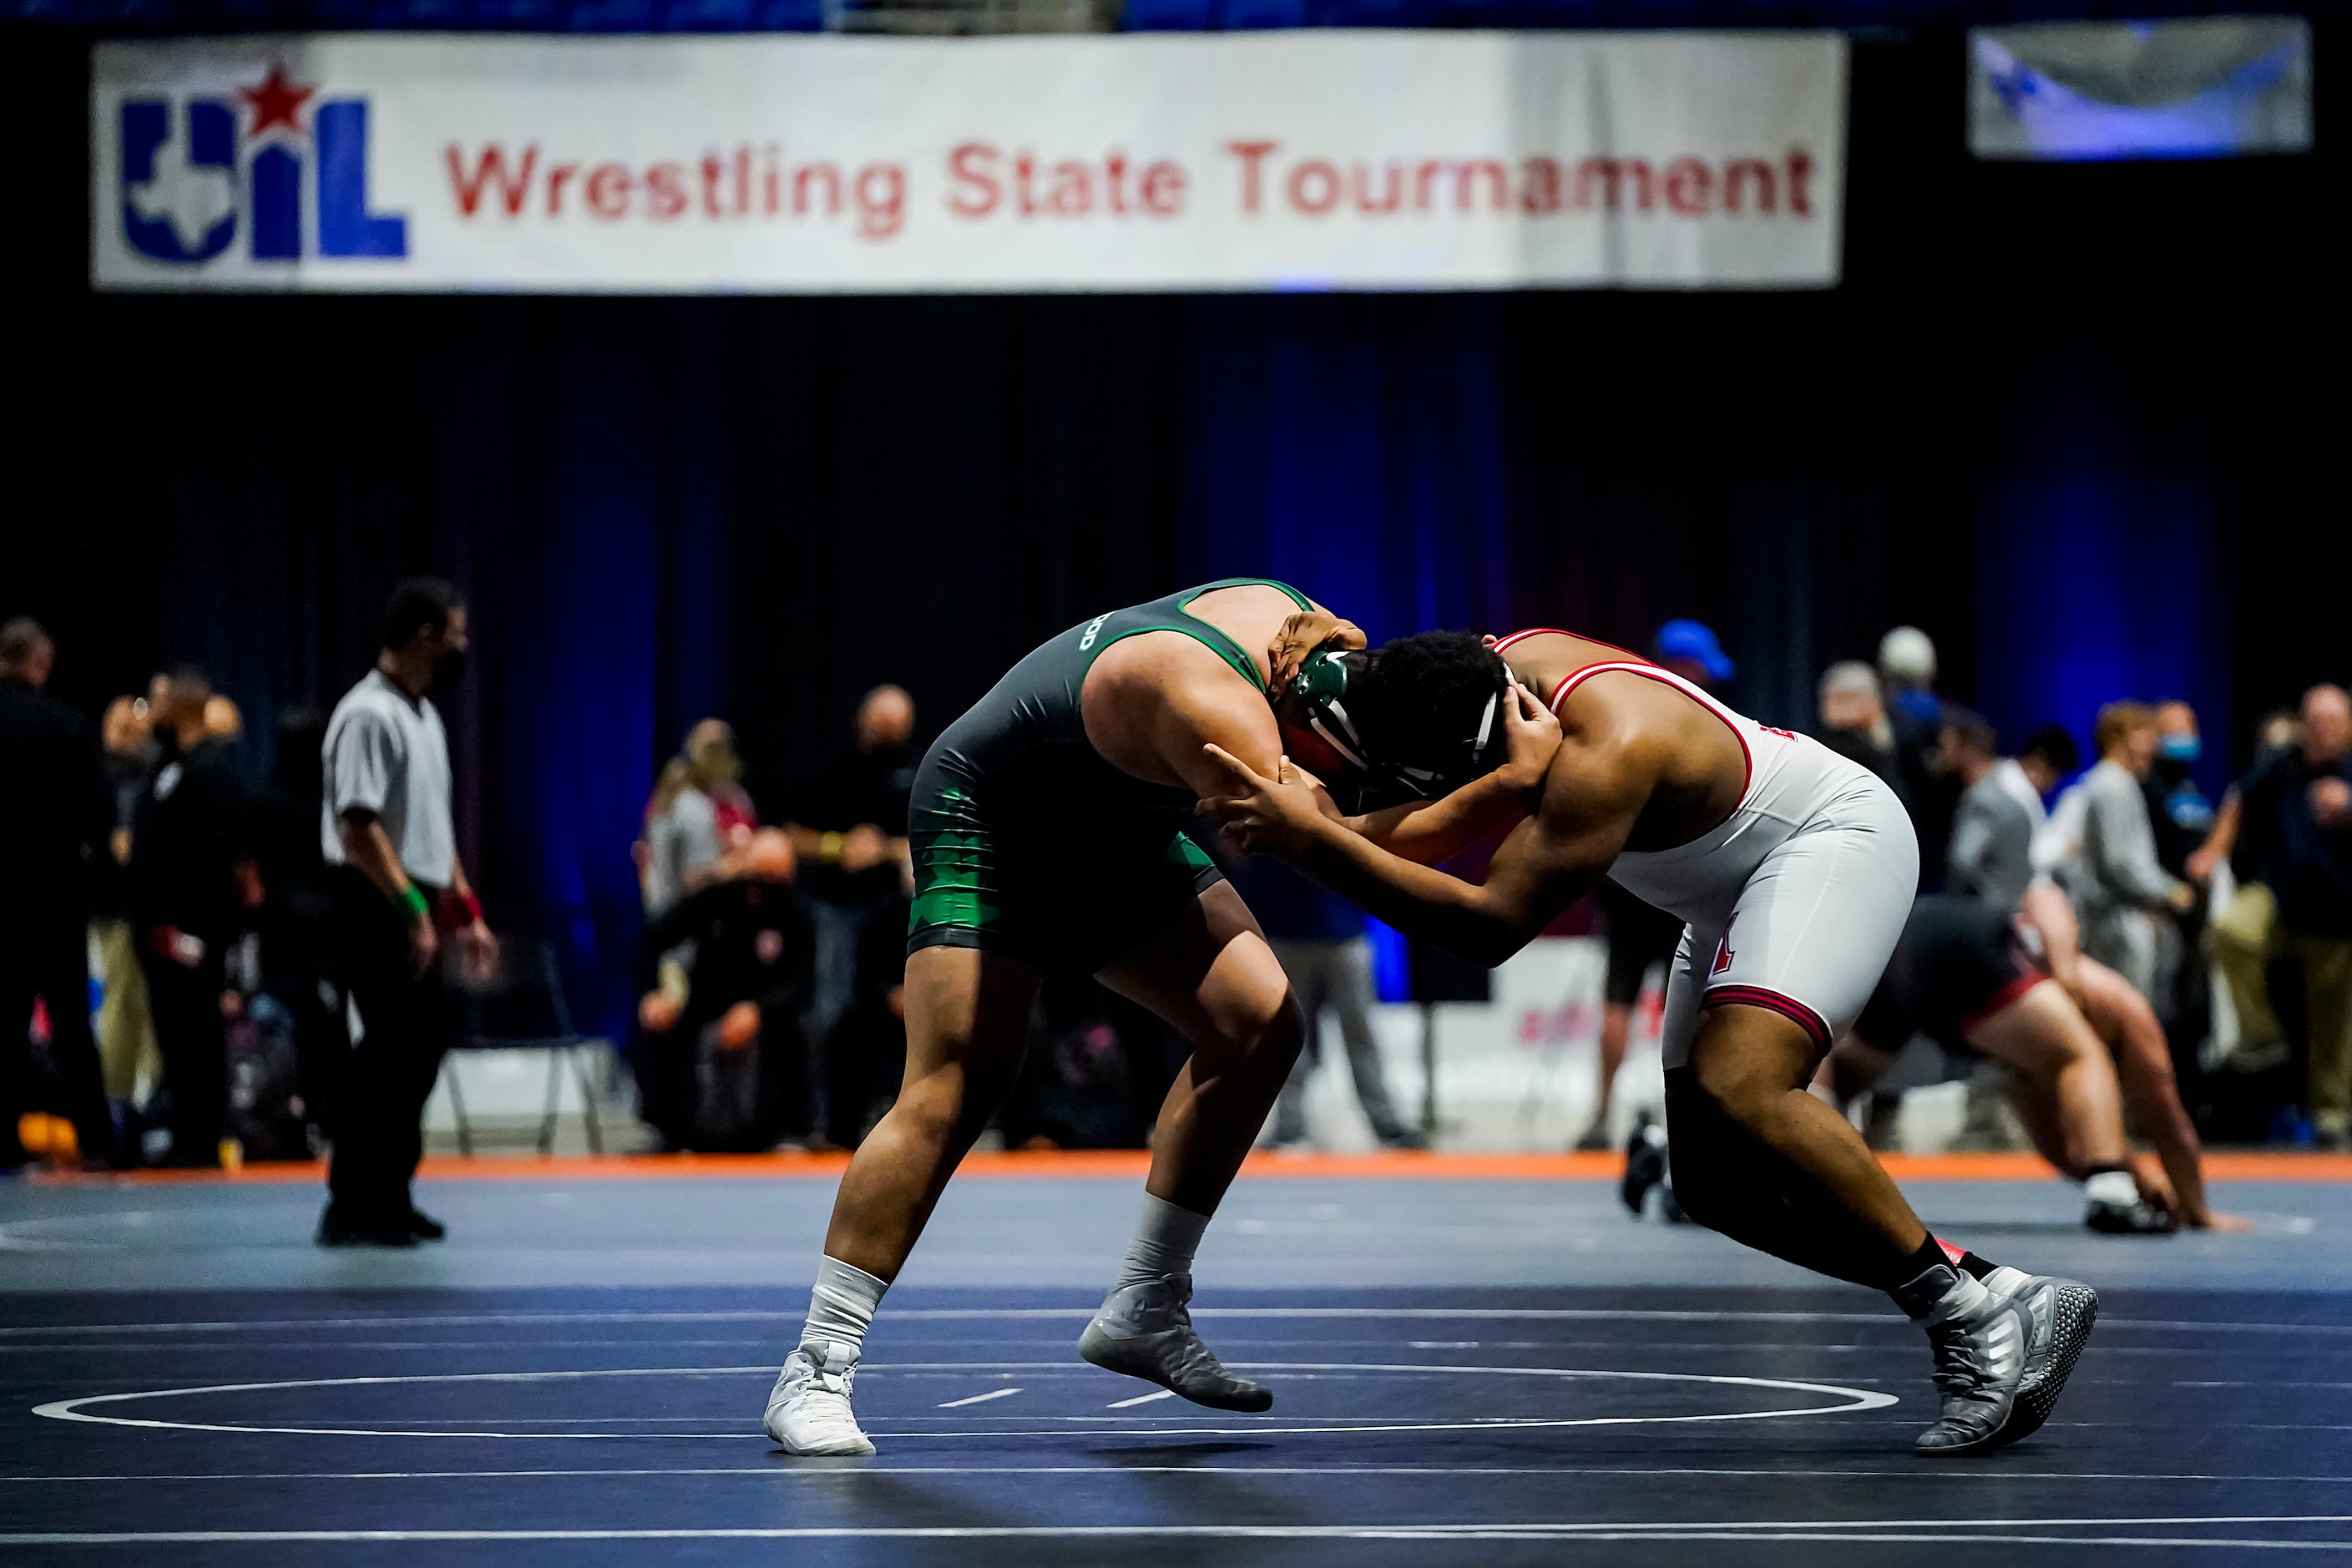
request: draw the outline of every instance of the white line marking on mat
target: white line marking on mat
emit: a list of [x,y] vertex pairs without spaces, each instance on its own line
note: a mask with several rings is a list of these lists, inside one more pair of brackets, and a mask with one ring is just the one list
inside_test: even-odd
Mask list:
[[[1534,1466],[1465,1466],[1352,1464],[1323,1466],[1148,1466],[1119,1463],[1065,1466],[981,1465],[906,1465],[879,1460],[856,1466],[861,1473],[933,1476],[1036,1475],[1116,1478],[1139,1474],[1182,1476],[1349,1477],[1433,1476],[1462,1478],[1570,1477],[1601,1479],[1616,1478],[1699,1477],[1780,1479],[1911,1479],[1941,1482],[2107,1482],[2149,1484],[2203,1482],[2352,1485],[2352,1476],[2321,1475],[2011,1471],[2004,1468],[1854,1469]],[[189,1472],[32,1475],[0,1475],[0,1485],[228,1482],[485,1479],[745,1476],[767,1480],[822,1477],[835,1473],[832,1467],[768,1465],[497,1468],[439,1471]]]
[[1173,1397],[1173,1390],[1160,1389],[1130,1398],[1110,1403],[1105,1408],[1113,1409],[1124,1409]]
[[[1443,1374],[1693,1384],[1786,1391],[1842,1398],[1847,1403],[1768,1410],[1648,1415],[1487,1419],[1461,1422],[1286,1426],[1261,1424],[1224,1427],[1186,1426],[1193,1436],[1252,1436],[1448,1431],[1706,1423],[1841,1415],[1883,1408],[1898,1403],[1890,1394],[1819,1383],[1724,1375],[1610,1370],[1433,1364],[1236,1363],[1236,1367],[1278,1373]],[[270,1381],[79,1396],[37,1405],[32,1413],[51,1419],[148,1429],[305,1436],[457,1437],[553,1440],[667,1438],[739,1443],[749,1433],[542,1432],[340,1428],[187,1422],[93,1414],[84,1407],[149,1400],[305,1388],[380,1387],[395,1384],[509,1384],[612,1377],[769,1375],[765,1364],[754,1367],[645,1368],[404,1375]],[[1067,1436],[1073,1417],[1055,1429],[892,1433],[898,1440]],[[1066,1363],[983,1362],[968,1363],[915,1363],[897,1370],[1067,1371]],[[1088,1426],[1097,1436],[1162,1436],[1166,1427],[1119,1429]]]
[[940,1404],[936,1408],[942,1409],[955,1409],[986,1403],[1018,1394],[1024,1390],[1017,1387],[1007,1387],[983,1394]]
[[1974,1541],[2047,1544],[2157,1545],[2213,1549],[2344,1550],[2352,1542],[2189,1536],[2026,1534],[2025,1531],[2168,1526],[2290,1525],[2352,1522],[2352,1515],[2120,1519],[1685,1522],[1670,1521],[1291,1525],[1220,1524],[865,1527],[354,1531],[191,1531],[141,1532],[30,1532],[0,1534],[0,1544],[31,1545],[515,1542],[675,1540],[913,1539],[1311,1539],[1698,1541],[1704,1540],[1915,1542]]

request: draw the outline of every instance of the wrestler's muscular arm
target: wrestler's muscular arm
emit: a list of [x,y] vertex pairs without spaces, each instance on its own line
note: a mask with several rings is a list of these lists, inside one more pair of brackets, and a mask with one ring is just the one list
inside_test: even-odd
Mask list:
[[1657,783],[1661,749],[1604,725],[1599,733],[1581,730],[1562,740],[1546,780],[1536,815],[1512,831],[1496,853],[1485,885],[1473,885],[1390,854],[1318,811],[1311,790],[1287,768],[1288,778],[1271,778],[1231,754],[1219,757],[1226,783],[1212,807],[1254,849],[1277,854],[1392,926],[1483,964],[1495,965],[1525,945],[1559,912],[1599,881],[1618,857]]
[[1097,660],[1081,696],[1086,733],[1106,760],[1124,772],[1152,782],[1192,788],[1197,793],[1223,793],[1226,774],[1205,757],[1202,747],[1212,743],[1271,771],[1281,757],[1280,731],[1266,700],[1213,653],[1196,642],[1178,636],[1156,634],[1127,639]]

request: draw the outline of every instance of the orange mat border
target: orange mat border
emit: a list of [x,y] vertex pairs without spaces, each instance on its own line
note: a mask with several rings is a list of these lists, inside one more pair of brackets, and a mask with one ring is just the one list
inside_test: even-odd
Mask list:
[[[847,1163],[846,1154],[782,1152],[757,1155],[659,1154],[553,1157],[432,1157],[425,1161],[419,1175],[428,1181],[551,1181],[835,1178]],[[1249,1156],[1242,1174],[1252,1179],[1609,1181],[1620,1175],[1622,1160],[1614,1153],[1503,1154],[1402,1152],[1358,1154],[1290,1154],[1261,1152]],[[975,1153],[958,1172],[963,1179],[1142,1179],[1150,1156],[1142,1151]],[[1882,1154],[1881,1163],[1897,1179],[2012,1182],[2057,1180],[2051,1167],[2029,1153],[1955,1153],[1920,1155]],[[2206,1174],[2215,1180],[2352,1183],[2352,1154],[2287,1152],[2223,1152],[2207,1155]],[[320,1184],[325,1170],[318,1162],[253,1164],[234,1174],[218,1171],[141,1171],[116,1174],[44,1171],[33,1174],[36,1182],[59,1184]]]

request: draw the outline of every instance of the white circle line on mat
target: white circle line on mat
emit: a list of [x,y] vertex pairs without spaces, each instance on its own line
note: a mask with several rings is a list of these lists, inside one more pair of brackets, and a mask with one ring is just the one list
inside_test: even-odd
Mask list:
[[[1164,1425],[1108,1430],[1094,1421],[1032,1432],[1003,1427],[978,1431],[889,1433],[897,1441],[1050,1436],[1297,1436],[1499,1430],[1737,1421],[1840,1415],[1883,1408],[1898,1403],[1893,1394],[1832,1384],[1769,1378],[1608,1370],[1389,1363],[1253,1363],[1247,1370],[1278,1373],[1371,1373],[1612,1380],[1759,1388],[1824,1396],[1845,1402],[1778,1409],[1651,1415],[1499,1418],[1459,1422],[1382,1423],[1290,1426],[1262,1424],[1210,1427]],[[609,1377],[678,1377],[765,1374],[773,1369],[764,1366],[601,1369],[509,1373],[415,1374],[255,1382],[79,1396],[37,1405],[32,1414],[52,1419],[143,1429],[312,1436],[482,1438],[516,1440],[668,1439],[738,1442],[754,1433],[535,1432],[278,1426],[166,1419],[97,1413],[89,1407],[156,1400],[295,1389],[483,1383],[567,1382]],[[903,1370],[1062,1370],[1066,1363],[977,1362],[966,1363],[911,1363]]]

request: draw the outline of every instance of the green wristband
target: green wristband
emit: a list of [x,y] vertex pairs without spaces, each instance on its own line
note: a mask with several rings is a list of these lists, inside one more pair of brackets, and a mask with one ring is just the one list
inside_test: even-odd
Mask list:
[[411,920],[422,919],[426,915],[428,908],[425,896],[415,885],[410,884],[394,900],[396,906]]

